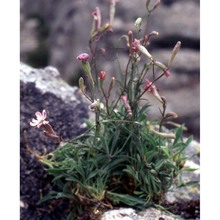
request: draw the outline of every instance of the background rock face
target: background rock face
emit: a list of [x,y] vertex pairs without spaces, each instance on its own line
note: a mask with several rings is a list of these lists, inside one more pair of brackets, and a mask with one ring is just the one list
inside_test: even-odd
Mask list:
[[[103,23],[108,22],[109,1],[93,0],[94,1],[85,0],[40,0],[36,1],[32,0],[21,0],[21,60],[37,67],[43,67],[51,65],[57,68],[61,74],[61,77],[70,84],[76,83],[82,66],[76,61],[75,57],[82,52],[88,52],[88,42],[92,21],[91,13],[98,4],[101,10]],[[188,128],[188,132],[194,134],[197,139],[199,139],[199,108],[200,102],[199,98],[200,92],[199,80],[200,66],[200,25],[199,21],[200,15],[200,4],[199,0],[180,0],[176,1],[168,0],[162,0],[160,5],[150,17],[148,29],[148,34],[153,30],[157,31],[161,34],[150,41],[149,50],[156,59],[166,64],[169,58],[174,45],[180,40],[182,44],[181,50],[174,61],[171,71],[172,76],[159,84],[160,93],[167,98],[169,109],[178,113],[179,118],[176,122],[184,123]],[[108,55],[101,62],[100,71],[103,67],[108,72],[117,76],[114,52],[110,49],[114,48],[118,37],[127,33],[129,29],[134,30],[133,22],[136,18],[145,16],[145,0],[140,0],[130,1],[124,0],[120,0],[116,9],[116,18],[114,22],[114,39],[109,39],[104,45],[110,47]]]
[[[91,13],[98,4],[101,10],[103,23],[108,21],[108,1],[68,0],[57,1],[55,0],[40,0],[36,1],[26,0],[21,0],[21,60],[31,64],[31,65],[44,67],[47,65],[54,65],[60,72],[62,78],[71,84],[76,84],[80,71],[81,67],[74,58],[81,52],[88,52],[87,46],[92,22]],[[152,40],[149,49],[155,58],[167,64],[173,47],[179,39],[182,43],[181,50],[177,56],[171,69],[172,75],[169,79],[160,82],[159,86],[161,93],[167,98],[169,109],[178,113],[179,118],[176,122],[185,123],[188,128],[188,132],[194,134],[197,140],[199,137],[199,108],[200,102],[199,97],[200,93],[199,78],[200,68],[199,57],[200,35],[199,10],[200,4],[199,0],[181,0],[175,1],[169,0],[164,0],[150,18],[148,32],[154,30],[159,31],[160,35]],[[118,37],[127,33],[128,29],[134,30],[133,21],[138,17],[145,17],[145,1],[141,0],[130,1],[122,0],[117,5],[116,14],[116,18],[114,22],[114,40],[110,38],[106,44],[114,46]],[[100,69],[104,68],[107,72],[117,74],[115,67],[114,54],[113,50],[109,50],[107,58],[101,60]],[[152,114],[153,118],[159,114]],[[122,59],[126,56],[122,54]]]
[[37,153],[42,154],[45,150],[49,152],[57,147],[58,143],[51,139],[44,136],[41,128],[37,129],[30,126],[29,123],[35,116],[35,112],[38,111],[46,110],[48,115],[47,119],[57,133],[57,134],[62,136],[64,140],[70,140],[74,137],[82,133],[84,129],[82,126],[84,119],[88,118],[87,106],[83,101],[78,89],[78,88],[70,86],[60,78],[58,71],[54,68],[48,67],[44,69],[34,69],[23,64],[22,63],[20,71],[20,142],[20,186],[21,214],[20,219],[24,220],[53,219],[65,219],[64,213],[66,208],[65,204],[59,202],[55,205],[56,209],[53,209],[53,204],[44,203],[43,205],[37,205],[39,199],[51,189],[51,179],[37,160],[35,156],[28,151],[28,147]]

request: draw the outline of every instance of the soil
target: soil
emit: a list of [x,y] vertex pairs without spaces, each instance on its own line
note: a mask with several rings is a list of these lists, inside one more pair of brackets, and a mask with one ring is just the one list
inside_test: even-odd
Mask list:
[[200,218],[200,200],[192,200],[188,201],[180,200],[178,202],[172,203],[165,202],[163,205],[163,207],[167,208],[168,210],[174,214],[179,216],[185,219],[195,220],[199,220]]

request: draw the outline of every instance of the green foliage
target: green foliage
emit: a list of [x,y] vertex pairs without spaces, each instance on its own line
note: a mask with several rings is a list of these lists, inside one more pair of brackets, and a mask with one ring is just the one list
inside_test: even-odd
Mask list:
[[141,125],[132,121],[112,121],[103,124],[98,138],[95,133],[86,138],[82,137],[76,144],[67,143],[57,148],[53,153],[44,158],[43,162],[47,167],[48,173],[54,176],[53,183],[60,189],[56,192],[52,191],[46,199],[68,198],[73,205],[72,214],[82,214],[85,207],[93,209],[99,204],[99,207],[105,209],[113,206],[122,205],[138,208],[140,209],[159,202],[174,183],[176,176],[181,172],[182,166],[186,158],[184,154],[184,150],[189,143],[190,139],[184,142],[181,135],[182,127],[175,130],[176,136],[174,142],[150,133],[145,119]]

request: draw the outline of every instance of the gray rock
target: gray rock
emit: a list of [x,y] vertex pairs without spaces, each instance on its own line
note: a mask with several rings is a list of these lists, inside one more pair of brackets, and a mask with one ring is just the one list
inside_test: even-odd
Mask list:
[[[88,53],[88,48],[87,48],[92,20],[91,13],[97,5],[101,8],[103,23],[108,22],[108,5],[101,1],[96,0],[88,3],[86,0],[76,1],[66,0],[53,2],[49,0],[46,2],[41,0],[37,1],[21,0],[21,14],[25,16],[31,16],[38,20],[43,20],[44,24],[49,30],[49,35],[47,40],[50,54],[49,64],[58,68],[62,74],[62,77],[66,80],[70,79],[72,74],[78,70],[73,61],[77,55],[83,51]],[[173,47],[176,40],[183,40],[187,38],[188,39],[182,43],[184,48],[190,41],[190,39],[199,41],[199,2],[198,0],[193,0],[189,1],[176,1],[169,7],[162,4],[155,10],[150,19],[149,32],[153,30],[159,31],[160,35],[156,38],[161,42],[160,46]],[[136,18],[145,16],[145,1],[141,0],[131,1],[124,1],[122,0],[117,4],[116,17],[114,24],[114,34],[116,39],[121,35],[127,33],[129,29],[133,30],[135,29],[133,24]],[[195,45],[187,45],[187,47],[195,47]],[[112,39],[107,42],[112,45]],[[153,47],[158,47],[157,45],[157,40]],[[21,24],[25,21],[21,20]],[[25,31],[25,28],[21,30]]]
[[20,76],[21,81],[25,83],[35,83],[36,88],[40,90],[43,94],[47,92],[52,93],[56,96],[61,99],[66,103],[70,103],[79,104],[82,100],[75,96],[74,94],[78,91],[79,91],[77,87],[73,87],[69,86],[66,82],[61,79],[60,74],[57,69],[51,66],[49,66],[43,69],[35,69],[23,63],[21,63],[21,68],[20,70],[22,74]]
[[32,152],[42,155],[45,151],[50,152],[58,146],[57,142],[44,136],[41,129],[34,128],[29,125],[29,123],[35,116],[35,112],[38,111],[46,110],[48,115],[47,119],[59,136],[60,135],[65,140],[69,140],[82,133],[85,129],[82,125],[88,117],[88,108],[81,95],[78,88],[69,86],[67,83],[62,80],[57,69],[50,67],[42,69],[35,69],[22,63],[20,67],[20,188],[21,210],[21,219],[31,219],[35,220],[42,219],[65,219],[65,211],[66,204],[58,201],[59,205],[54,208],[50,209],[50,203],[37,204],[42,196],[46,195],[52,188],[51,182],[51,178],[45,171]]
[[175,188],[171,191],[167,193],[166,198],[168,202],[173,203],[180,201],[189,201],[200,200],[200,145],[197,141],[192,141],[186,150],[186,154],[189,159],[185,162],[184,168],[189,168],[196,169],[195,171],[191,172],[185,171],[183,172],[181,177],[183,182],[195,181],[195,184],[187,186],[184,186],[180,188]]
[[173,213],[168,213],[157,209],[155,208],[149,208],[144,211],[140,212],[138,212],[131,208],[119,208],[121,209],[117,209],[111,210],[106,212],[102,215],[101,220],[143,220],[161,220],[159,219],[168,220],[180,220],[181,218],[172,214]]
[[[80,52],[89,52],[88,47],[88,41],[92,20],[91,13],[98,4],[101,10],[103,23],[108,22],[108,12],[109,10],[107,1],[93,0],[95,1],[81,0],[76,1],[68,0],[57,1],[49,0],[46,1],[42,0],[35,1],[27,0],[21,0],[21,60],[31,62],[29,56],[32,53],[32,59],[37,56],[38,60],[42,63],[39,65],[43,67],[45,62],[52,66],[58,68],[62,78],[66,81],[72,84],[77,83],[81,69],[81,67],[75,58]],[[199,131],[200,120],[199,111],[199,82],[200,64],[199,60],[200,26],[200,0],[164,0],[156,10],[151,15],[148,28],[149,32],[153,30],[159,31],[160,35],[151,40],[149,50],[158,60],[167,63],[174,45],[179,40],[183,43],[180,51],[175,60],[171,69],[172,73],[172,77],[162,82],[158,88],[165,94],[170,101],[170,108],[177,112],[181,117],[178,122],[182,123],[186,122],[189,132],[193,133],[199,141],[200,136]],[[117,5],[116,14],[116,18],[114,22],[114,32],[108,35],[106,42],[102,42],[102,47],[110,47],[108,56],[102,58],[98,66],[99,70],[104,69],[110,74],[115,76],[118,72],[116,58],[114,50],[115,44],[119,36],[135,29],[133,23],[136,18],[146,16],[145,9],[145,5],[146,1],[140,0],[131,1],[121,0]],[[124,56],[122,51],[122,63],[126,63]],[[44,58],[44,63],[40,60]],[[111,38],[113,33],[114,39]]]
[[178,36],[184,38],[190,39],[199,40],[200,36],[200,10],[199,5],[200,1],[198,0],[193,0],[187,1],[181,0],[183,1],[175,1],[171,6],[170,4],[169,10],[165,5],[161,5],[156,11],[155,9],[153,16],[151,17],[150,26],[153,29],[155,29],[161,33],[161,38],[164,38],[164,41],[169,40],[168,38],[174,36]]

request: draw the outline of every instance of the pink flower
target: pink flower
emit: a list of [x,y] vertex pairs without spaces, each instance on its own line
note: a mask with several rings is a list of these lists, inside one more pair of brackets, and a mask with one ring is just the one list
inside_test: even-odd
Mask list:
[[144,90],[150,92],[162,103],[163,103],[163,100],[159,94],[157,89],[155,85],[151,84],[153,83],[151,82],[147,79],[145,81],[145,86]]
[[153,92],[155,90],[155,86],[152,84],[151,83],[147,78],[145,81],[145,86],[144,90],[146,91],[146,90],[150,92]]
[[134,39],[134,41],[132,43],[132,51],[134,52],[138,52],[139,50],[137,46],[140,44],[140,40]]
[[94,18],[97,22],[97,29],[98,31],[101,27],[101,13],[99,7],[96,7],[96,9],[93,13],[92,11],[92,14]]
[[84,62],[88,61],[89,57],[89,54],[85,53],[83,53],[79,55],[78,54],[77,59],[83,61]]
[[128,102],[127,96],[126,95],[122,95],[121,98],[125,108],[126,108],[127,111],[129,116],[133,115],[132,114],[132,111],[130,106]]
[[32,119],[32,122],[30,122],[30,125],[34,127],[40,128],[41,125],[50,124],[48,123],[50,122],[45,120],[47,115],[45,110],[43,110],[42,113],[38,112],[35,113],[35,114],[37,118],[38,119]]
[[126,105],[127,103],[127,96],[123,95],[122,94],[121,98],[124,104]]
[[169,70],[165,70],[167,71],[164,73],[166,77],[169,77],[171,74]]

